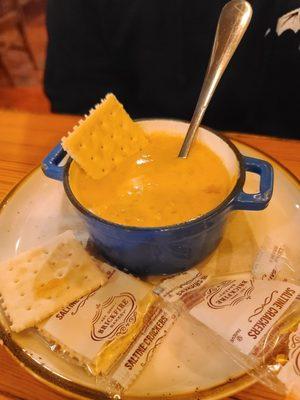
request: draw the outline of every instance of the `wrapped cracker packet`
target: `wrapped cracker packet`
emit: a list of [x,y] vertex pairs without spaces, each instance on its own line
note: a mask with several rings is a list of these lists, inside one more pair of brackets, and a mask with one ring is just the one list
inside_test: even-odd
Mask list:
[[207,278],[203,284],[180,297],[175,303],[179,311],[188,313],[195,323],[206,326],[208,334],[214,338],[220,350],[224,352],[244,369],[246,373],[250,374],[275,391],[283,395],[288,394],[300,399],[300,288],[297,277],[292,273],[294,269],[286,253],[284,246],[276,244],[268,239],[260,251],[254,265],[252,272],[243,276],[213,277]]
[[174,303],[185,298],[191,292],[202,287],[208,280],[210,278],[206,275],[203,275],[198,269],[194,268],[182,273],[165,279],[159,285],[155,287],[153,291],[162,298],[165,302],[170,303]]
[[254,263],[252,271],[254,277],[261,279],[274,279],[287,281],[291,281],[295,283],[300,283],[300,271],[295,268],[292,261],[288,255],[288,251],[286,247],[282,242],[269,237],[266,237]]
[[[273,383],[274,390],[283,394],[288,395],[296,399],[300,399],[300,305],[298,304],[290,310],[283,320],[273,327],[266,338],[266,342],[263,351],[262,366],[260,366],[260,371],[263,367],[265,370],[263,375],[258,377],[262,382],[268,385],[270,375],[275,379],[275,384]],[[264,375],[265,375],[268,379],[264,379]]]
[[108,279],[106,284],[88,295],[72,303],[39,325],[39,332],[52,349],[76,364],[86,368],[97,379],[104,379],[109,389],[115,393],[121,393],[126,390],[150,360],[155,350],[161,343],[178,316],[176,312],[166,306],[152,290],[152,286],[130,275],[120,271],[106,264],[102,264],[101,269],[106,271]]
[[127,389],[133,382],[150,361],[154,353],[162,343],[170,329],[178,318],[179,314],[175,309],[159,301],[153,307],[146,320],[142,330],[111,374],[110,377],[115,388],[120,392]]

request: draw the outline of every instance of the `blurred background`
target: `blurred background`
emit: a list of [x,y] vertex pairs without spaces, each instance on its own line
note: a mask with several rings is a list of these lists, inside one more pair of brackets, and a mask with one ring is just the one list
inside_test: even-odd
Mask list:
[[[63,0],[0,0],[0,109],[10,109],[40,113],[84,114],[109,92],[113,92],[123,104],[133,118],[157,117],[190,120],[202,85],[220,11],[228,0],[203,1],[198,0]],[[229,65],[216,91],[203,120],[203,124],[224,131],[236,131],[295,138],[300,138],[299,122],[300,48],[300,0],[249,0],[253,8],[253,17],[246,34]]]
[[0,0],[0,108],[11,109],[16,109],[37,112],[49,112],[50,108],[48,100],[45,95],[43,89],[43,73],[45,64],[47,37],[45,24],[46,0]]

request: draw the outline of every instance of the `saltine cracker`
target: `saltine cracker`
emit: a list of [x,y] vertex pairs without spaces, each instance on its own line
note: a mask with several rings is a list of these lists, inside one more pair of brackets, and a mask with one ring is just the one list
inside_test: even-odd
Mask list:
[[75,238],[72,231],[66,231],[53,239],[43,246],[27,251],[8,261],[0,263],[0,292],[4,310],[10,321],[12,330],[18,332],[35,325],[75,300],[91,292],[105,283],[107,279],[106,275],[98,266],[96,261],[92,258]]
[[144,149],[148,144],[148,140],[147,136],[139,124],[133,121],[113,94],[107,94],[105,98],[91,110],[89,115],[76,126],[73,129],[67,136],[62,138],[62,146],[89,176],[95,179],[100,179],[108,173],[125,159],[134,154]]

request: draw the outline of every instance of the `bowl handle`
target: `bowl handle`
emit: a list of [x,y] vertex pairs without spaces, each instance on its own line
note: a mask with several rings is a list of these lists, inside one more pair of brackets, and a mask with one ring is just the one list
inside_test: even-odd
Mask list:
[[258,174],[260,177],[260,192],[252,194],[245,193],[243,190],[234,201],[233,208],[237,210],[262,210],[266,208],[272,196],[273,190],[273,183],[274,177],[273,168],[269,162],[262,160],[250,157],[243,156],[243,159],[245,170],[251,172]]
[[44,173],[47,177],[57,180],[61,181],[63,180],[64,172],[64,166],[59,166],[59,163],[63,160],[66,155],[66,151],[62,148],[61,143],[59,143],[54,147],[44,159],[41,166]]

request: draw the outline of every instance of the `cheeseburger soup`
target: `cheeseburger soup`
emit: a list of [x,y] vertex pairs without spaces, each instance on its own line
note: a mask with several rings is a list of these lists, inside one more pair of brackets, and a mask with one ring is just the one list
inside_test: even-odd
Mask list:
[[128,158],[100,180],[96,180],[86,175],[76,162],[72,162],[69,173],[69,180],[72,192],[82,205],[96,215],[106,220],[123,225],[142,227],[150,227],[171,225],[189,221],[210,211],[220,204],[226,197],[232,188],[232,181],[222,161],[209,148],[197,141],[193,144],[189,156],[185,159],[176,157],[182,144],[182,137],[162,132],[154,132],[149,137],[151,142],[146,149]]

